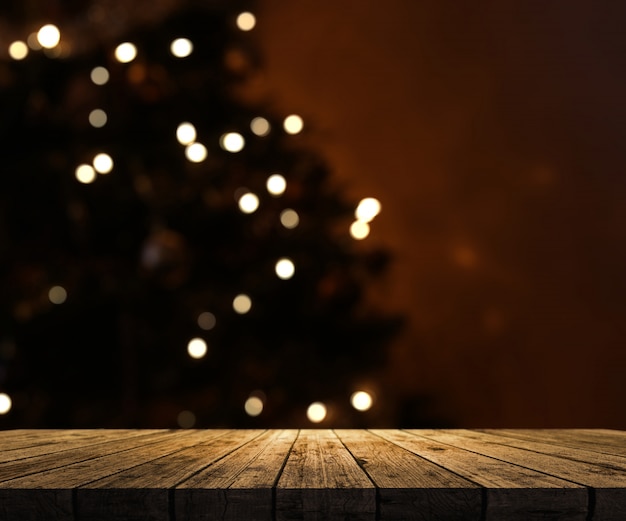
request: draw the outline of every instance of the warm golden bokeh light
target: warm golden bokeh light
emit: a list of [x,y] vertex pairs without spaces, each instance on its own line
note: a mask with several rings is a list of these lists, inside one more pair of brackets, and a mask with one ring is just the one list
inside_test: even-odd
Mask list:
[[2,415],[6,414],[11,410],[12,406],[12,401],[9,395],[5,393],[0,393],[0,415]]
[[65,289],[61,286],[56,285],[49,289],[48,296],[50,302],[57,305],[62,304],[66,301],[67,297],[67,293]]
[[47,49],[51,49],[55,47],[59,44],[60,40],[60,33],[59,28],[52,24],[47,24],[42,26],[37,33],[37,40],[41,47]]
[[109,81],[110,77],[109,71],[104,67],[98,66],[93,68],[90,75],[91,80],[94,84],[99,85],[105,85]]
[[367,222],[356,220],[358,221],[353,222],[350,228],[350,234],[354,239],[359,240],[363,240],[369,235],[370,231],[370,227]]
[[319,423],[323,421],[326,417],[327,413],[327,409],[325,405],[321,402],[315,402],[310,404],[307,410],[307,418],[313,423]]
[[291,259],[287,258],[280,258],[275,265],[275,271],[278,277],[285,280],[292,278],[295,272],[295,266]]
[[114,164],[111,156],[105,153],[99,153],[94,157],[93,162],[93,166],[95,171],[101,174],[107,174],[111,172],[113,168]]
[[244,147],[245,141],[242,135],[236,132],[230,132],[222,135],[219,142],[221,148],[227,151],[234,153],[241,151]]
[[186,429],[190,429],[195,425],[196,421],[196,416],[193,412],[186,410],[179,412],[177,418],[177,422],[180,428]]
[[90,165],[85,164],[81,164],[76,168],[75,172],[75,176],[78,181],[82,183],[87,184],[92,183],[96,178],[96,173],[94,168]]
[[197,322],[199,327],[204,330],[210,330],[214,328],[216,324],[216,318],[214,314],[209,312],[202,312],[198,317]]
[[268,120],[262,117],[256,117],[251,121],[250,126],[251,131],[256,135],[262,137],[268,135],[271,129],[271,126]]
[[188,57],[193,51],[193,44],[189,39],[185,38],[178,38],[171,42],[170,49],[171,53],[176,57],[181,58]]
[[105,111],[101,109],[95,109],[90,112],[89,117],[89,122],[92,126],[96,128],[100,128],[106,125],[108,119],[107,115]]
[[239,199],[238,204],[239,208],[243,213],[250,214],[254,212],[258,209],[259,205],[259,200],[258,196],[251,192],[244,193]]
[[275,196],[281,195],[285,192],[286,188],[286,181],[284,177],[280,174],[273,174],[267,178],[266,187],[269,193]]
[[114,54],[117,61],[121,63],[128,63],[132,61],[136,58],[137,54],[137,49],[135,45],[129,42],[125,42],[118,45],[115,50]]
[[373,404],[373,400],[372,396],[368,393],[364,391],[359,391],[352,394],[351,399],[351,404],[356,410],[363,411],[369,410]]
[[369,222],[380,213],[381,209],[381,203],[375,198],[369,197],[361,200],[357,207],[355,212],[355,216],[357,220],[365,222]]
[[262,413],[264,405],[262,400],[256,396],[250,396],[246,401],[244,405],[245,412],[250,416],[253,417],[259,416]]
[[208,154],[206,147],[200,143],[196,142],[188,145],[185,150],[185,154],[187,158],[190,162],[199,163],[205,160]]
[[283,125],[284,129],[287,133],[292,135],[300,133],[302,130],[304,125],[303,121],[301,117],[297,115],[288,115],[284,120]]
[[286,209],[281,212],[280,217],[280,222],[285,228],[292,229],[298,226],[299,222],[299,216],[297,212],[292,209]]
[[25,42],[21,41],[15,41],[10,44],[8,50],[9,54],[12,59],[17,60],[22,60],[26,58],[29,52],[28,46]]
[[208,348],[206,343],[203,339],[199,338],[192,338],[188,343],[187,349],[189,356],[195,359],[201,359],[207,354]]
[[233,303],[233,308],[236,313],[241,314],[245,314],[249,312],[252,306],[252,302],[249,296],[245,294],[239,294],[234,298]]
[[179,143],[183,145],[187,145],[191,144],[196,141],[197,134],[194,125],[188,122],[183,122],[178,125],[176,132],[176,136]]
[[238,28],[243,31],[250,31],[255,27],[256,23],[256,17],[250,12],[242,12],[237,16],[236,23]]

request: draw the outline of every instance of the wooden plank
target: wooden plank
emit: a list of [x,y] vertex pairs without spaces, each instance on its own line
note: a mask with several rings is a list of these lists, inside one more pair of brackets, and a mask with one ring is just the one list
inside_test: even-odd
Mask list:
[[259,430],[232,430],[221,436],[198,438],[193,445],[155,457],[138,465],[78,487],[75,496],[76,516],[82,521],[93,521],[107,519],[123,519],[127,521],[167,521],[175,507],[170,501],[170,490],[202,469],[226,456],[243,445],[261,435],[265,431]]
[[131,448],[122,454],[116,453],[96,457],[51,470],[46,470],[0,483],[0,521],[12,521],[16,519],[75,521],[73,502],[73,489],[99,479],[125,470],[214,437],[225,435],[229,431],[188,431],[164,432],[161,440],[147,444],[138,444],[135,438],[128,440]]
[[123,438],[110,438],[106,436],[97,438],[99,442],[94,440],[82,441],[77,445],[68,443],[69,447],[64,450],[57,448],[49,453],[36,456],[22,458],[0,464],[0,482],[18,478],[46,470],[50,470],[99,457],[121,452],[162,440],[164,434],[168,431],[152,432],[147,431],[132,434]]
[[67,438],[56,435],[51,435],[48,443],[41,443],[20,448],[4,449],[0,453],[0,476],[6,463],[44,455],[49,455],[57,453],[70,451],[91,445],[95,445],[116,440],[126,440],[133,437],[143,436],[166,431],[152,430],[118,430],[110,432],[93,431],[90,436],[84,436],[76,438]]
[[626,433],[618,431],[571,429],[573,430],[553,429],[477,429],[482,432],[532,441],[538,441],[553,444],[564,447],[570,447],[577,448],[619,456],[626,457]]
[[276,430],[268,431],[180,484],[175,490],[175,505],[176,519],[200,521],[217,519],[225,521],[236,520],[272,519],[273,503],[273,490],[292,446],[298,434],[298,430]]
[[0,446],[3,452],[13,450],[25,449],[31,447],[44,446],[53,444],[66,442],[70,440],[79,440],[88,437],[94,437],[93,431],[77,429],[73,430],[61,431],[53,429],[47,429],[35,430],[21,429],[19,430],[0,431]]
[[481,520],[482,492],[479,486],[438,465],[369,432],[357,430],[336,430],[337,434],[378,488],[379,516],[380,521],[393,520]]
[[518,521],[543,520],[547,518],[576,521],[584,521],[587,516],[588,493],[585,487],[516,465],[452,446],[426,439],[420,439],[409,433],[396,430],[371,430],[371,432],[411,452],[486,488],[484,510],[485,520]]
[[290,453],[276,488],[276,520],[341,520],[345,519],[358,520],[374,520],[376,513],[376,492],[373,484],[338,438],[336,434],[329,430],[317,430],[307,429],[300,431]]
[[408,430],[413,434],[506,461],[593,488],[592,494],[593,500],[589,507],[591,519],[601,519],[609,521],[623,521],[626,517],[626,471],[607,465],[594,464],[568,459],[555,455],[536,452],[530,449],[521,448],[494,443],[492,436],[478,432],[458,429],[460,430]]

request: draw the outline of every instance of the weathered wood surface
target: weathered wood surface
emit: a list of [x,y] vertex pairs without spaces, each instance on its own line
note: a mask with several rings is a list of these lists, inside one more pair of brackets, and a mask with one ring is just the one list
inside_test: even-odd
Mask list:
[[538,430],[406,430],[384,429],[362,430],[222,430],[22,430],[0,431],[0,520],[130,521],[245,520],[474,520],[478,521],[567,520],[626,521],[626,432],[600,429]]

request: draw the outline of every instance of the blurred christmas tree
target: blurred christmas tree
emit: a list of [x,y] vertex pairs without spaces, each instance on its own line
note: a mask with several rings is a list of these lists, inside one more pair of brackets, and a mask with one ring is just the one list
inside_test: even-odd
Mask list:
[[[12,410],[0,418],[0,426],[49,427],[305,426],[307,406],[319,400],[328,406],[327,425],[355,426],[380,419],[382,404],[368,413],[356,412],[348,400],[356,390],[372,391],[385,357],[385,347],[399,326],[399,320],[370,309],[362,297],[366,286],[384,271],[388,260],[385,251],[366,251],[349,233],[356,205],[332,187],[325,162],[301,144],[302,119],[279,116],[262,107],[245,106],[233,93],[259,64],[250,34],[255,22],[249,1],[99,2],[4,2],[1,8],[4,58],[0,64],[2,176],[0,195],[0,268],[2,303],[0,350],[0,392],[12,398]],[[377,209],[375,200],[361,206],[361,223],[352,231],[363,236]],[[368,408],[368,394],[360,394],[359,408]]]

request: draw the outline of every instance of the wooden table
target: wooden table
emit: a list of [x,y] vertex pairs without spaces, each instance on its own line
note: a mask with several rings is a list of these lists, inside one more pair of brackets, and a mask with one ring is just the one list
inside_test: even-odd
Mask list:
[[0,430],[0,520],[26,520],[263,520],[496,520],[626,520],[626,431],[588,430],[317,430]]

